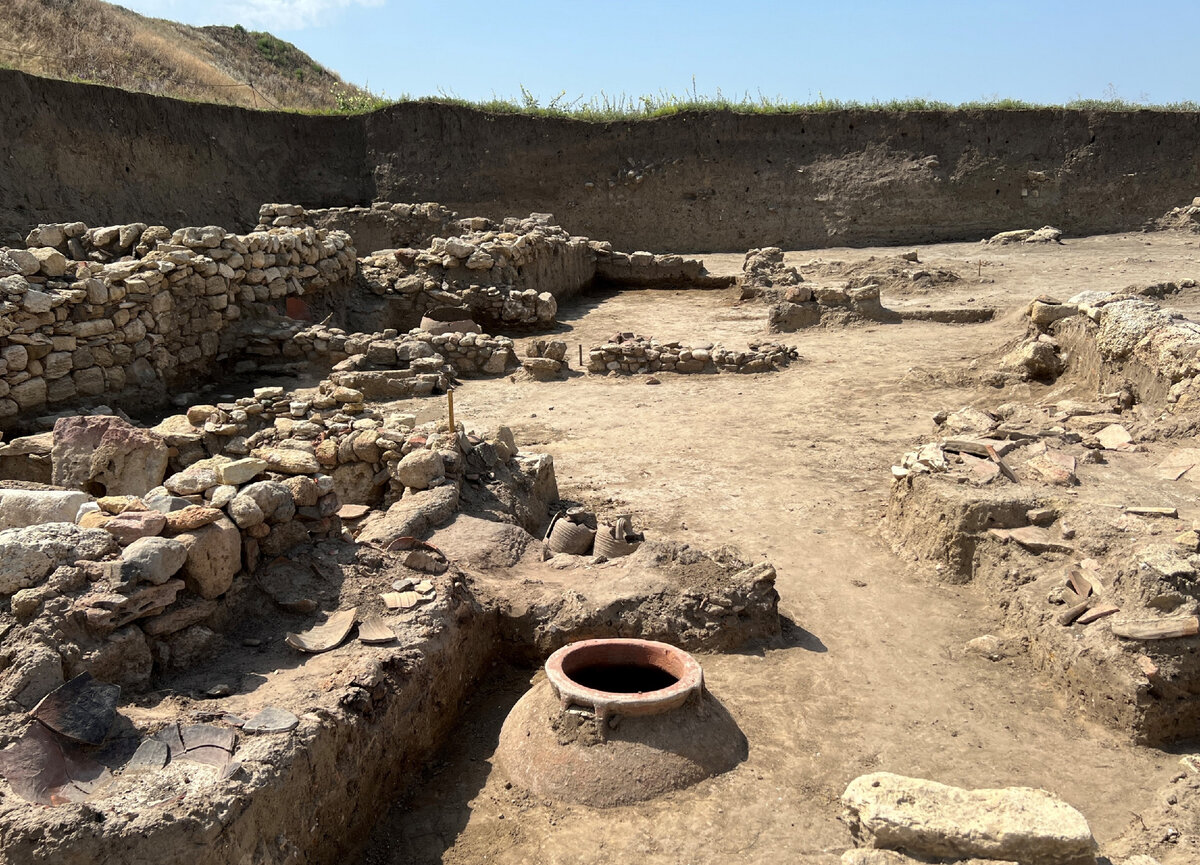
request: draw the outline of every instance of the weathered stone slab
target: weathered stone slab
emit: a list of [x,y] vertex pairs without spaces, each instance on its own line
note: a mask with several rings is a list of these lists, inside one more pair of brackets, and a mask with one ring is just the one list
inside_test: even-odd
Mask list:
[[925,780],[884,773],[874,773],[854,779],[843,794],[844,818],[858,846],[900,850],[922,857],[1009,859],[1028,865],[1083,865],[1094,862],[1096,843],[1083,814],[1045,790],[1025,788],[967,790]]

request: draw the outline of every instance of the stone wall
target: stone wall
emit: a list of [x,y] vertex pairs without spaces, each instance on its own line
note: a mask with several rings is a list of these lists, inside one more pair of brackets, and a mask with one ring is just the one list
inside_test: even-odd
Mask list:
[[298,205],[280,204],[265,204],[260,208],[258,230],[295,224],[308,224],[321,229],[345,231],[350,236],[356,249],[363,253],[394,249],[427,247],[434,237],[451,236],[467,228],[456,214],[436,202],[411,204],[403,203],[378,202],[369,207],[354,206],[304,209]]
[[631,333],[616,334],[608,343],[589,349],[587,369],[588,373],[607,374],[645,374],[657,372],[696,373],[732,372],[739,373],[754,373],[775,371],[800,357],[796,348],[774,343],[751,343],[747,351],[735,350],[709,344],[689,346],[673,341],[664,343],[647,336],[642,336]]
[[512,509],[496,516],[537,526],[544,520],[547,500],[557,496],[552,459],[519,453],[511,431],[504,427],[476,436],[434,422],[418,426],[411,415],[383,415],[363,405],[363,395],[325,382],[315,398],[266,387],[251,397],[224,406],[197,405],[147,431],[113,416],[61,418],[50,440],[55,489],[0,489],[5,529],[0,532],[0,601],[4,601],[8,651],[0,679],[0,708],[28,710],[49,691],[81,673],[136,690],[147,686],[153,675],[204,663],[227,645],[221,631],[254,574],[257,587],[286,612],[308,614],[317,607],[289,577],[271,572],[292,548],[325,539],[353,540],[342,519],[355,523],[370,512],[344,504],[399,505],[386,515],[374,514],[384,528],[411,526],[435,511],[447,519],[457,510],[463,482],[485,483],[514,492],[500,496]]
[[278,317],[289,298],[347,283],[357,267],[354,250],[345,233],[304,228],[280,228],[238,236],[215,226],[175,230],[136,224],[89,230],[83,223],[41,225],[28,235],[29,249],[0,249],[0,423],[50,406],[84,400],[159,400],[172,388],[209,377],[220,364],[248,349],[253,355],[277,351],[283,339],[267,337],[282,328],[286,334],[292,323]]

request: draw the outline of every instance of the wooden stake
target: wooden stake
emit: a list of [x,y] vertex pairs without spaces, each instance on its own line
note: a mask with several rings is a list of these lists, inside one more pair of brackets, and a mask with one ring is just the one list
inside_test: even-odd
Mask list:
[[578,347],[579,351],[579,365],[582,370],[583,364],[583,348],[581,343]]
[[449,429],[452,434],[456,433],[454,414],[453,389],[448,389],[447,393],[448,403],[448,411]]

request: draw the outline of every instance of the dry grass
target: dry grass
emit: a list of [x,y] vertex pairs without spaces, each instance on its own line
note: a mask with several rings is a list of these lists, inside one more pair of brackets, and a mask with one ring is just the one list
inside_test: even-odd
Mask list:
[[266,34],[226,27],[196,28],[165,20],[148,18],[99,0],[4,0],[4,14],[0,16],[0,61],[1,65],[45,76],[86,81],[179,98],[252,107],[273,107],[314,111],[335,111],[350,97],[358,97],[365,92],[346,84],[290,44]]

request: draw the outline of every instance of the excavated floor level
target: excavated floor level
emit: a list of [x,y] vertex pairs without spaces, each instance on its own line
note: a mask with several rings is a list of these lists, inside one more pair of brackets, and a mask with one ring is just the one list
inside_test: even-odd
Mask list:
[[[463,727],[408,795],[379,820],[363,864],[495,862],[789,862],[835,865],[849,844],[837,799],[851,779],[868,771],[891,771],[968,787],[1024,785],[1049,789],[1083,811],[1104,851],[1152,852],[1163,865],[1183,865],[1196,857],[1195,818],[1158,804],[1155,791],[1181,772],[1179,754],[1133,745],[1128,736],[1089,720],[1024,654],[994,662],[965,652],[965,642],[1000,628],[999,598],[982,586],[946,584],[932,567],[920,568],[893,553],[880,534],[897,456],[931,433],[933,414],[965,405],[1039,399],[1050,391],[1039,384],[980,385],[972,362],[1025,332],[1019,315],[1032,297],[1200,277],[1194,236],[1150,234],[1069,239],[1061,245],[1001,247],[960,244],[919,247],[920,264],[903,264],[895,249],[825,250],[788,253],[808,282],[836,282],[844,273],[879,274],[884,307],[936,317],[937,309],[996,308],[992,321],[962,326],[923,321],[808,330],[779,336],[804,358],[781,373],[753,376],[659,376],[663,384],[647,387],[645,376],[577,377],[560,383],[470,381],[455,394],[458,410],[481,423],[510,422],[519,436],[554,455],[563,497],[604,500],[645,520],[646,530],[709,545],[730,541],[764,553],[776,566],[785,633],[771,646],[700,657],[707,681],[748,737],[749,758],[734,770],[651,802],[599,811],[523,795],[492,762],[502,721],[529,682],[520,669],[490,680],[466,706]],[[763,335],[764,307],[723,291],[628,291],[585,298],[559,311],[569,356],[622,330],[672,339],[740,344]],[[903,270],[952,271],[959,279],[932,283],[895,275]],[[1130,814],[1143,814],[1148,826],[1176,825],[1184,837],[1167,844]],[[736,272],[742,256],[706,256],[710,273]],[[1187,288],[1167,302],[1184,310],[1200,308],[1200,292]]]

